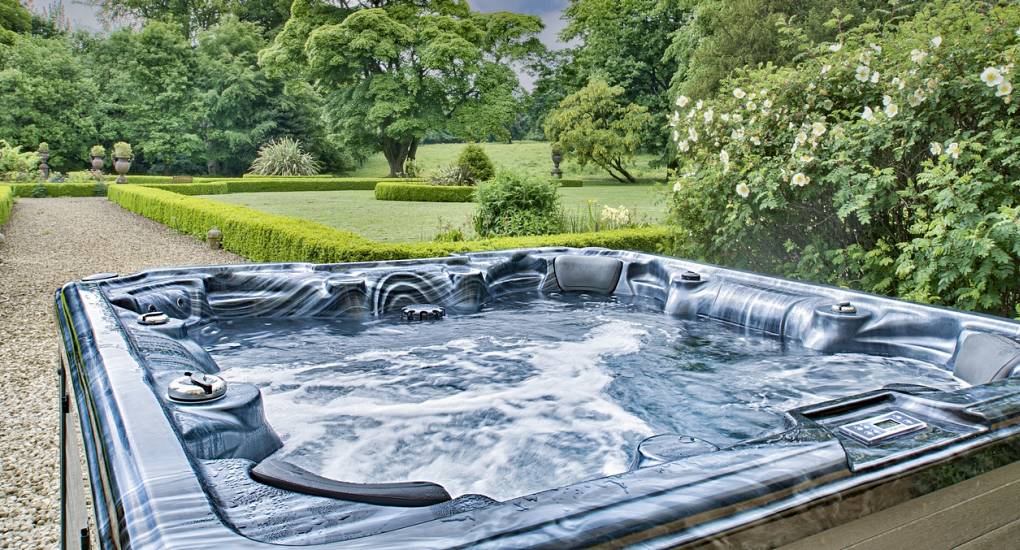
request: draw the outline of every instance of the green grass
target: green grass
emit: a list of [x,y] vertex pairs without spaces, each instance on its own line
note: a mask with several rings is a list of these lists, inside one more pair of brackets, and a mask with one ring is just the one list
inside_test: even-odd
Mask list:
[[[495,165],[511,169],[532,177],[549,178],[552,167],[550,143],[546,142],[522,141],[510,144],[498,143],[480,143]],[[454,164],[466,144],[457,143],[453,144],[428,144],[418,148],[416,164],[426,178],[437,169]],[[561,165],[564,178],[583,178],[587,180],[612,180],[606,172],[593,165],[589,165],[583,168],[570,161],[564,161]],[[365,161],[363,165],[350,175],[356,177],[385,177],[389,174],[388,164],[381,153],[377,153]],[[652,155],[639,155],[633,164],[631,173],[636,177],[644,180],[665,178],[665,168],[650,168],[648,163],[658,158]]]
[[[246,193],[205,196],[216,201],[245,206],[268,213],[302,218],[340,229],[355,232],[373,240],[388,242],[405,242],[431,239],[445,226],[459,227],[471,236],[470,219],[475,210],[474,203],[448,203],[377,201],[372,191],[330,191],[326,192],[261,193]],[[661,200],[661,185],[593,185],[579,188],[560,188],[563,208],[570,213],[587,212],[587,200],[596,200],[602,205],[617,207],[621,205],[636,210],[639,220],[651,223],[662,221],[666,209]]]

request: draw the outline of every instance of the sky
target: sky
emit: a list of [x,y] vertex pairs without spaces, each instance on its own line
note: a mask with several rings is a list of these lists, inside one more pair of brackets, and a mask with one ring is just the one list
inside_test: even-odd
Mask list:
[[[509,11],[539,15],[545,24],[545,28],[540,37],[547,46],[553,49],[558,49],[564,46],[558,39],[558,35],[566,23],[560,19],[561,12],[567,5],[569,0],[520,0],[516,1],[496,0],[468,0],[474,10],[485,12],[500,11]],[[65,12],[72,27],[97,31],[105,30],[98,8],[79,0],[64,0]],[[43,12],[54,0],[32,0],[27,3],[33,11]]]

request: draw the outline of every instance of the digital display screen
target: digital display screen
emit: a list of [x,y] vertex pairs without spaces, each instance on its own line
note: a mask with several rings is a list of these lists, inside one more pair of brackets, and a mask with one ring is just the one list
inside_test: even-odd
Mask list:
[[895,421],[891,419],[887,419],[882,421],[875,424],[874,425],[879,428],[884,429],[890,429],[895,427],[900,426],[900,423]]

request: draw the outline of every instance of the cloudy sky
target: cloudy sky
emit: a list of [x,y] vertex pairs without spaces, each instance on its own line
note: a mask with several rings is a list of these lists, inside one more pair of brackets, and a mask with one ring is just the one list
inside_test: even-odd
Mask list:
[[[510,11],[533,14],[541,17],[545,24],[545,29],[541,36],[544,43],[551,48],[563,47],[556,37],[565,24],[560,18],[561,11],[568,5],[568,0],[469,0],[474,9],[485,12],[494,11]],[[80,0],[65,0],[64,3],[67,16],[72,26],[97,31],[105,30],[99,14],[99,9]],[[28,3],[34,11],[43,12],[54,0],[33,0]]]

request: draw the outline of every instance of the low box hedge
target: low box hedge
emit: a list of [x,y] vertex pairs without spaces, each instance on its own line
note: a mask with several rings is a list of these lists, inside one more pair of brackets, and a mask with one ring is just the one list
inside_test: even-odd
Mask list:
[[[110,184],[104,183],[46,183],[41,185],[46,191],[46,197],[87,197],[104,196],[106,193],[105,189]],[[22,183],[9,185],[15,197],[32,197],[38,184],[30,183]]]
[[227,182],[202,182],[200,183],[177,183],[149,184],[142,184],[139,186],[150,188],[165,190],[184,195],[205,195],[224,194],[229,193]]
[[228,193],[266,192],[334,191],[359,190],[373,191],[380,178],[322,178],[318,179],[310,178],[248,178],[227,180]]
[[435,185],[416,183],[390,182],[380,182],[375,188],[375,196],[377,200],[401,201],[438,202],[472,202],[474,194],[475,186],[455,186]]
[[583,187],[583,180],[577,179],[554,179],[553,182],[559,185],[559,187]]
[[0,186],[0,227],[1,229],[9,218],[14,202],[14,191],[8,186]]
[[665,227],[649,227],[589,233],[582,233],[455,242],[387,243],[374,242],[354,233],[340,230],[302,219],[268,214],[240,206],[225,204],[209,199],[187,196],[156,188],[130,185],[109,187],[109,199],[128,210],[165,224],[179,231],[203,239],[210,227],[217,227],[223,232],[222,247],[257,262],[297,262],[330,263],[402,259],[445,256],[455,253],[516,248],[530,248],[550,246],[599,247],[657,252],[668,252],[674,249],[673,233]]

